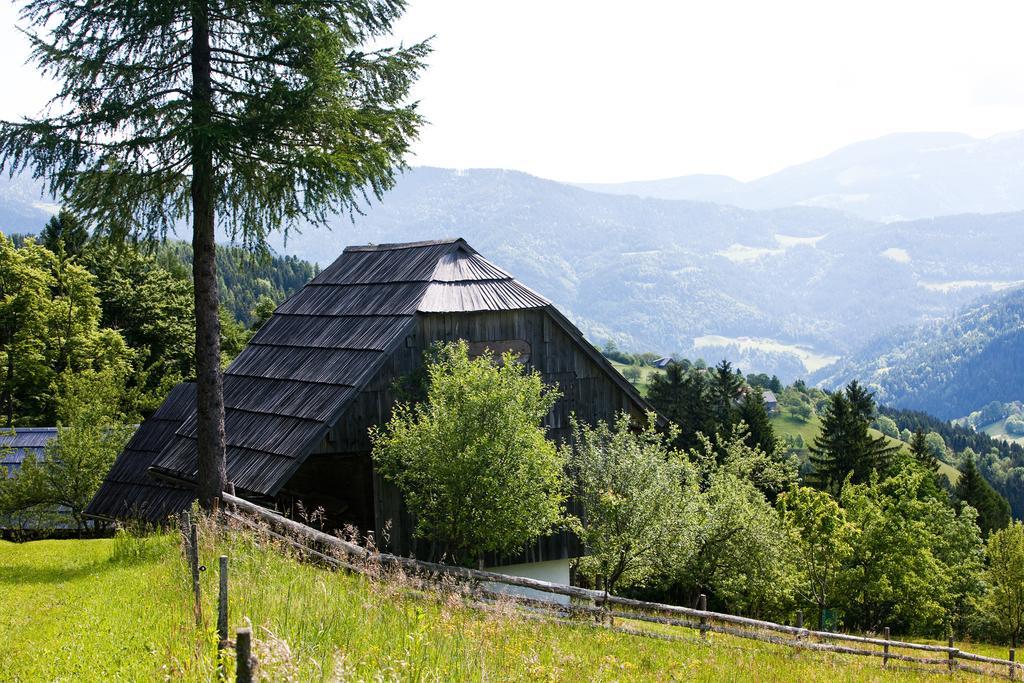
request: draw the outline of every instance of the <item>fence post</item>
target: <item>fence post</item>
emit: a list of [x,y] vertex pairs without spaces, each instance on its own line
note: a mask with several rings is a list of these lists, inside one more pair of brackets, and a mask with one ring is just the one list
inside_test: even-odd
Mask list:
[[1016,665],[1014,664],[1015,660],[1015,649],[1012,647],[1009,651],[1009,661],[1011,662],[1009,666],[1009,677],[1011,681],[1016,680]]
[[[702,614],[700,618],[700,630],[701,638],[706,640],[707,636],[707,623],[708,623],[706,615]],[[698,609],[702,612],[706,612],[707,604],[706,594],[700,594],[698,598]]]
[[884,638],[885,642],[883,646],[883,667],[886,667],[888,662],[889,657],[888,656],[890,648],[889,640],[890,640],[890,627],[884,627]]
[[236,683],[251,683],[253,679],[252,676],[255,663],[251,654],[251,628],[239,628],[236,634]]
[[218,607],[218,620],[217,625],[219,641],[218,645],[218,649],[222,649],[227,646],[228,636],[228,560],[227,556],[223,555],[219,559],[219,584]]
[[191,564],[192,549],[190,535],[191,526],[190,515],[188,511],[181,511],[179,515],[179,528],[182,538],[182,542],[185,548],[187,561]]
[[956,659],[957,651],[954,647],[954,640],[951,628],[948,638],[949,656],[948,668],[950,672],[955,671],[957,667],[957,661]]
[[202,614],[200,584],[200,570],[198,558],[198,529],[196,524],[192,523],[190,529],[190,540],[191,550],[190,559],[194,598],[194,606],[196,625],[201,627],[202,621]]

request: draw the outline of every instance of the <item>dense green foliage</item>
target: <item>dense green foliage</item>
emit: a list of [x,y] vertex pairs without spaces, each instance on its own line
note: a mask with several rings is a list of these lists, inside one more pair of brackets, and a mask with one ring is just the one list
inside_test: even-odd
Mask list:
[[[952,424],[919,411],[898,410],[881,407],[880,412],[891,417],[903,430],[927,431],[929,435],[934,434],[961,460],[972,460],[985,479],[1009,504],[1013,516],[1018,519],[1024,518],[1024,448],[1018,443],[1010,443],[992,437],[965,424]],[[1002,404],[997,403],[998,411],[1002,411]],[[992,410],[989,404],[985,409]]]
[[1024,523],[1017,521],[1011,525],[992,534],[988,540],[987,553],[989,562],[987,577],[990,586],[989,603],[996,615],[1005,635],[1009,637],[1012,646],[1016,647],[1024,626]]
[[387,425],[371,427],[374,461],[382,475],[397,486],[414,519],[415,536],[437,543],[445,556],[459,563],[480,559],[485,553],[514,553],[564,520],[565,489],[563,457],[546,436],[542,423],[559,395],[544,385],[539,374],[526,371],[510,352],[496,365],[488,354],[470,360],[465,340],[436,347],[427,366],[427,392],[425,402],[397,404]]
[[847,520],[845,511],[829,494],[807,487],[799,486],[780,497],[780,511],[791,533],[799,557],[796,580],[796,590],[799,597],[813,605],[817,609],[819,630],[824,628],[825,611],[836,604],[840,597],[839,584],[843,571],[853,551],[852,543],[856,540],[857,527]]
[[653,374],[647,388],[647,398],[656,409],[679,428],[673,432],[673,446],[682,450],[698,447],[702,444],[700,435],[710,436],[721,435],[728,437],[741,422],[745,425],[745,438],[749,444],[769,453],[776,452],[776,438],[767,414],[761,387],[747,385],[741,373],[724,360],[710,371],[701,363],[692,364],[686,360],[669,363],[664,374]]
[[968,455],[960,469],[961,475],[953,492],[955,499],[960,506],[968,505],[974,508],[978,514],[977,522],[982,532],[986,537],[993,531],[1004,528],[1010,523],[1011,513],[1009,503],[993,489],[977,469],[974,459]]
[[[4,424],[18,426],[53,425],[57,417],[55,391],[61,372],[115,368],[122,394],[117,397],[117,408],[132,420],[153,411],[174,384],[195,377],[195,337],[191,275],[188,265],[191,249],[180,241],[141,248],[115,244],[98,237],[68,250],[63,241],[64,228],[53,228],[47,238],[57,248],[54,252],[26,237],[13,242],[0,235],[0,288],[4,297],[0,302],[0,405]],[[316,274],[316,267],[293,258],[267,257],[261,260],[235,247],[218,251],[223,298],[234,305],[234,310],[223,309],[220,320],[224,364],[240,352],[249,336],[244,321],[257,319]],[[74,218],[65,212],[54,219],[55,226],[73,224]]]
[[960,633],[973,615],[977,599],[982,596],[983,545],[973,509],[967,507],[958,515],[942,491],[936,492],[931,473],[910,465],[886,480],[876,476],[864,483],[845,486],[840,500],[848,519],[858,530],[852,554],[844,571],[844,599],[842,621],[849,628],[876,631],[887,625],[900,632],[924,632],[940,634],[948,625],[955,625]]
[[685,519],[684,496],[680,490],[681,482],[695,483],[694,477],[685,475],[687,462],[681,454],[670,449],[665,438],[654,427],[653,421],[635,433],[628,415],[622,414],[614,424],[601,423],[593,427],[573,421],[573,445],[565,447],[574,498],[584,510],[580,535],[587,553],[579,562],[583,572],[602,579],[606,590],[613,592],[621,580],[627,583],[643,581],[656,572],[670,566],[684,540],[682,526]]
[[18,249],[0,232],[0,408],[5,426],[53,425],[57,417],[56,392],[59,379],[66,373],[112,370],[117,377],[124,377],[132,366],[133,354],[119,330],[101,327],[101,307],[97,292],[95,276],[72,259],[59,257],[31,240]]

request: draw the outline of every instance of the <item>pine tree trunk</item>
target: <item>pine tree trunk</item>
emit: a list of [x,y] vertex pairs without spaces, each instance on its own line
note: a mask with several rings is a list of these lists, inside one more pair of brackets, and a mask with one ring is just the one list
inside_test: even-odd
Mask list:
[[200,504],[208,510],[214,506],[226,484],[225,445],[223,389],[220,367],[220,340],[219,307],[215,254],[214,182],[213,156],[209,130],[213,111],[208,6],[204,0],[194,0],[191,7],[192,21],[192,170],[191,195],[193,215],[193,271],[196,326],[197,436],[198,470],[197,492]]

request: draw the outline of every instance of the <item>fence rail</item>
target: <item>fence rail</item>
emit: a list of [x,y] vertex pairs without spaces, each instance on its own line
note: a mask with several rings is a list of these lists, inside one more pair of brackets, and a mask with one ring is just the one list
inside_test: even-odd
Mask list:
[[[532,612],[557,617],[571,614],[588,615],[609,625],[615,620],[654,623],[700,631],[702,637],[710,632],[813,651],[882,658],[884,667],[893,661],[958,670],[1013,680],[1024,680],[1024,662],[1014,662],[1014,650],[1006,660],[962,651],[951,642],[946,646],[911,642],[816,630],[712,611],[644,601],[607,594],[601,591],[475,569],[446,565],[379,553],[307,526],[226,492],[222,497],[228,517],[252,526],[253,521],[241,512],[251,515],[281,532],[269,531],[273,536],[337,567],[362,572],[360,561],[399,568],[412,575],[444,576],[479,585],[505,585],[570,598],[576,602],[565,604],[485,589],[481,592],[491,598],[502,597],[529,606]],[[663,638],[662,633],[618,626],[617,630]],[[893,650],[908,650],[928,653],[933,656],[917,656]],[[327,548],[341,554],[344,558],[320,551]],[[862,647],[843,645],[837,642],[853,643]],[[867,649],[868,645],[882,649]]]

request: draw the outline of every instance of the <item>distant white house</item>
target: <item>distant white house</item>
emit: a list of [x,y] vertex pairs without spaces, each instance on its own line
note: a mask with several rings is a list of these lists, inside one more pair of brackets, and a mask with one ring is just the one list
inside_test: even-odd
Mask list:
[[674,360],[670,357],[667,356],[659,358],[653,363],[653,367],[660,369],[665,369]]

